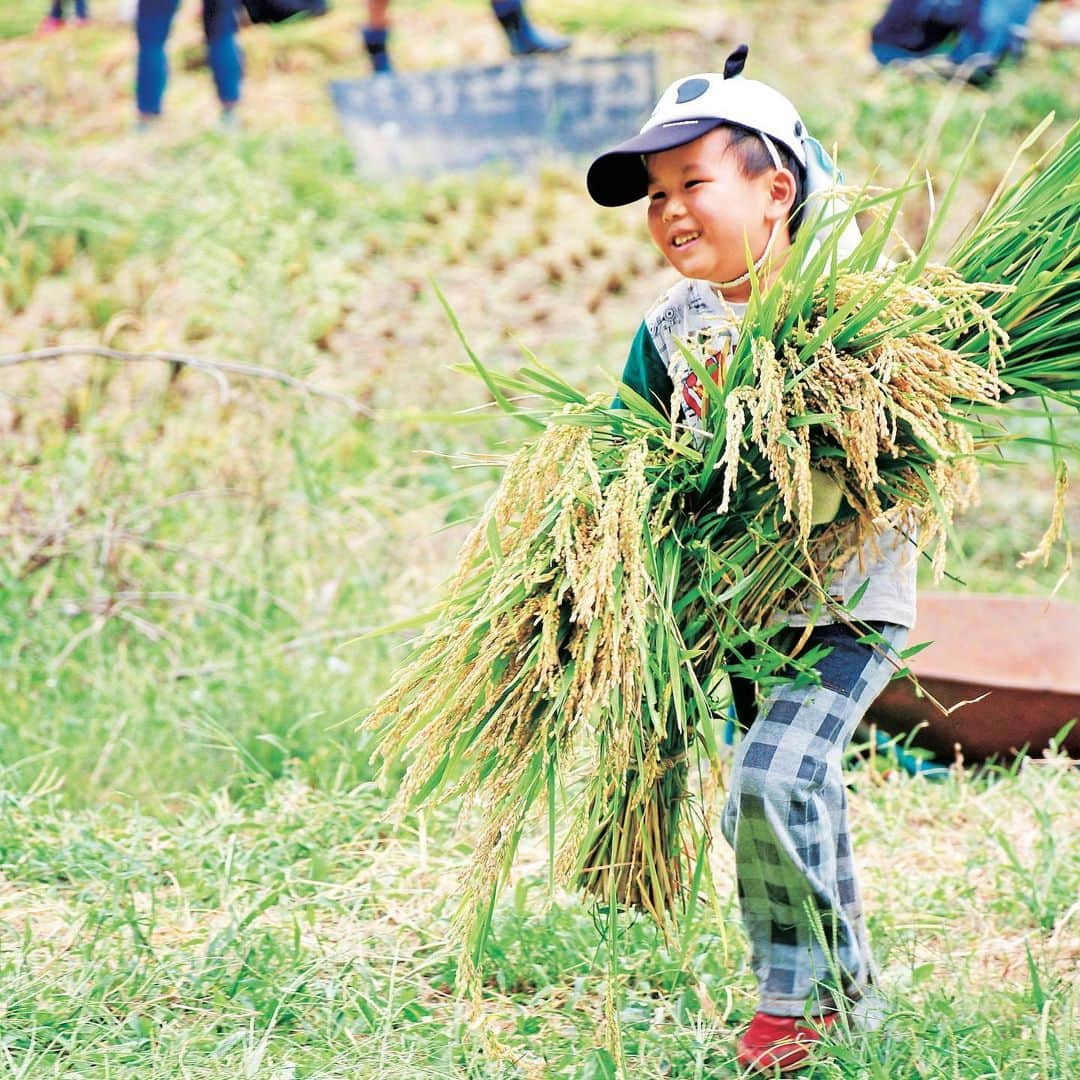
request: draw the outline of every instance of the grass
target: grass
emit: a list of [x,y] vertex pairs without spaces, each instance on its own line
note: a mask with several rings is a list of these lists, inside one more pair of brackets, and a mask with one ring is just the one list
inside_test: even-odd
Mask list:
[[[495,1057],[449,990],[456,963],[448,931],[466,853],[450,815],[383,823],[394,780],[378,778],[354,724],[403,656],[400,638],[358,644],[359,631],[413,614],[430,596],[495,479],[483,456],[513,444],[513,430],[453,415],[485,401],[481,386],[448,370],[459,358],[428,280],[439,282],[484,361],[505,370],[519,354],[510,332],[574,380],[604,390],[617,376],[633,327],[665,282],[635,210],[594,213],[573,170],[553,165],[532,179],[490,175],[378,190],[358,183],[326,102],[324,78],[362,73],[350,10],[301,26],[247,31],[247,129],[235,139],[220,136],[191,10],[178,21],[165,125],[146,139],[131,133],[131,32],[108,25],[39,43],[16,37],[40,19],[42,4],[14,0],[0,11],[0,58],[0,353],[80,341],[265,364],[353,396],[377,411],[374,421],[265,382],[233,377],[227,402],[205,374],[82,358],[0,370],[0,681],[0,1057],[9,1076],[222,1077],[611,1076],[599,1033],[607,972],[590,914],[569,895],[548,902],[541,836],[528,841],[490,944],[485,1026],[503,1050]],[[1057,759],[930,784],[857,766],[852,797],[870,919],[896,1009],[887,1039],[842,1045],[818,1077],[1068,1077],[1076,1073],[1076,773]],[[870,70],[863,45],[878,4],[772,5],[767,20],[749,3],[731,3],[719,43],[672,25],[700,5],[621,7],[559,0],[543,18],[580,36],[579,50],[657,44],[668,74],[718,65],[741,26],[826,143],[839,140],[849,175],[901,179],[927,128],[941,131],[931,164],[944,177],[980,115],[984,131],[960,196],[964,213],[987,198],[1019,135],[1050,109],[1077,114],[1077,54],[1040,47],[989,93],[958,92]],[[718,891],[684,965],[643,922],[631,926],[618,986],[631,1076],[735,1076],[731,1036],[753,1007],[725,849],[712,856]],[[967,588],[1048,594],[1062,566],[1017,573],[1014,559],[1039,541],[1051,502],[1046,461],[985,479],[983,506],[969,518],[951,567]],[[403,66],[502,57],[497,30],[478,2],[401,5],[396,17]],[[925,210],[914,202],[903,226],[913,238],[925,227]],[[1067,579],[1060,595],[1080,601],[1080,585]]]
[[[445,841],[447,821],[407,822],[389,832],[377,822],[385,794],[375,785],[314,788],[291,774],[233,801],[226,793],[186,798],[171,814],[148,816],[130,804],[72,813],[47,791],[7,798],[4,807],[3,1053],[26,1075],[89,1075],[107,1067],[120,1076],[257,1076],[603,1075],[605,1056],[596,1041],[607,973],[593,924],[576,900],[561,895],[548,907],[543,872],[525,865],[489,941],[486,1019],[507,1055],[496,1063],[485,1059],[450,992],[456,955],[446,936],[463,850]],[[823,1076],[1069,1076],[1075,1067],[1074,938],[1077,854],[1064,826],[1076,791],[1074,773],[1060,760],[977,782],[958,776],[938,787],[897,777],[881,785],[865,769],[854,774],[872,926],[897,1011],[887,1039],[843,1042]],[[753,1010],[731,895],[722,890],[683,966],[644,920],[627,929],[620,1022],[637,1076],[734,1076],[728,1032]],[[726,853],[718,853],[716,872],[727,874]]]
[[17,39],[31,33],[48,11],[48,2],[40,3],[35,0],[9,0],[0,14],[0,39]]

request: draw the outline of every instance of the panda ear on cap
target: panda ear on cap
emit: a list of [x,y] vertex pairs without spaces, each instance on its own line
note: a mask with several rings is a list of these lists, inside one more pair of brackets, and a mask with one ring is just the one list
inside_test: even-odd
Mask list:
[[725,62],[723,74],[725,79],[733,78],[740,75],[744,68],[748,55],[748,45],[744,44],[740,44],[729,56]]

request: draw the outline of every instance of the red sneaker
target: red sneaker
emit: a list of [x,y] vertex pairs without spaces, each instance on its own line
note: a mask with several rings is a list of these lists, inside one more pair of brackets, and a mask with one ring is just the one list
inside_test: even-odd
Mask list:
[[758,1011],[737,1044],[737,1060],[742,1067],[765,1073],[775,1074],[778,1069],[781,1074],[803,1067],[812,1056],[814,1047],[820,1040],[823,1032],[828,1030],[838,1019],[839,1013],[827,1013],[808,1021],[798,1017],[777,1016]]
[[64,29],[65,25],[65,21],[61,18],[56,18],[52,16],[46,16],[38,26],[36,32],[36,36],[41,37],[49,36]]

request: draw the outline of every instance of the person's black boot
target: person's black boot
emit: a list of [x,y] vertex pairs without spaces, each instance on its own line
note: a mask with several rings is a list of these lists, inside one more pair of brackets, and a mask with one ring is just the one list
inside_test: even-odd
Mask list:
[[572,40],[561,36],[539,31],[532,25],[525,12],[522,0],[492,0],[492,9],[507,35],[511,51],[515,55],[562,52],[569,48]]
[[388,51],[388,31],[384,29],[376,29],[369,26],[362,29],[362,37],[364,45],[367,51],[375,74],[390,74],[393,70]]

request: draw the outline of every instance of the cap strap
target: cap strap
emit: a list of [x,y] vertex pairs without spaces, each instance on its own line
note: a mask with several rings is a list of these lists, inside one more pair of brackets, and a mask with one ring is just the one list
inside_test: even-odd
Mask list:
[[741,286],[750,280],[751,274],[757,276],[767,261],[779,230],[780,222],[779,217],[774,224],[765,248],[760,257],[754,262],[753,267],[737,278],[722,282],[710,282],[713,288],[720,291]]
[[774,143],[768,135],[761,131],[756,132],[762,140],[769,154],[775,168],[780,169],[784,168],[780,155]]

